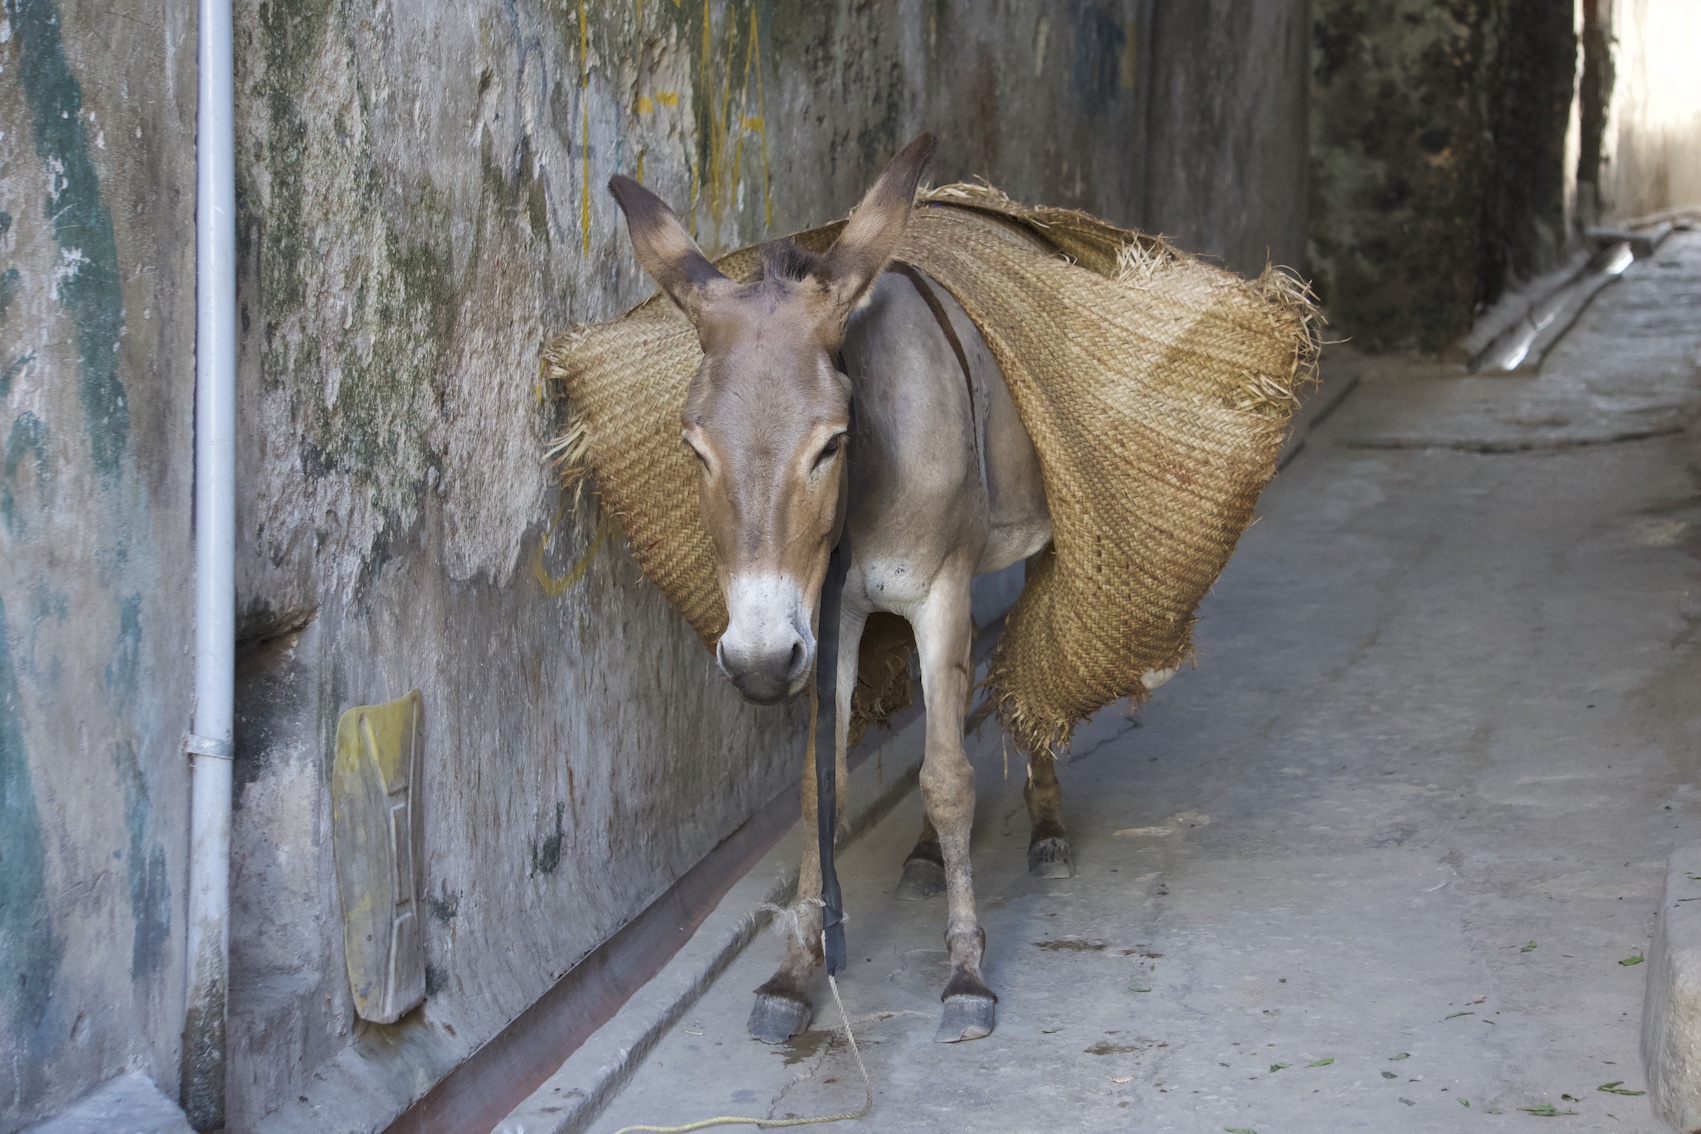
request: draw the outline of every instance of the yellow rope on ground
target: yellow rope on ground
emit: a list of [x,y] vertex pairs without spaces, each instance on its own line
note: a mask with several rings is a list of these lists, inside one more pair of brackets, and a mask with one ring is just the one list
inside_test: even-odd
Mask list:
[[[763,1128],[793,1127],[829,1123],[863,1118],[871,1112],[873,1104],[871,1081],[857,1046],[851,1026],[833,975],[828,973],[830,988],[844,1024],[845,1032],[863,1080],[865,1089],[865,1103],[859,1111],[826,1116],[780,1119],[728,1116],[715,1117],[677,1126],[631,1125],[622,1128],[614,1134],[635,1134],[642,1131],[651,1134],[681,1134],[723,1125],[751,1125]],[[826,937],[823,933],[823,949]]]

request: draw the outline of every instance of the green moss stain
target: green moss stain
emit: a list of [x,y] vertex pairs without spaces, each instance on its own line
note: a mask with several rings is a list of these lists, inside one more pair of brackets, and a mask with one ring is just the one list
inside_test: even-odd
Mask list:
[[114,745],[113,756],[116,769],[125,786],[125,823],[129,841],[125,860],[128,876],[132,927],[131,980],[142,980],[159,972],[167,956],[171,935],[171,895],[164,847],[150,835],[151,803],[134,743]]
[[[268,389],[287,391],[303,423],[302,473],[309,478],[343,475],[370,489],[375,510],[402,526],[414,516],[433,457],[427,439],[444,406],[448,353],[462,299],[452,272],[450,208],[429,180],[406,186],[405,217],[386,193],[381,164],[364,140],[369,95],[361,84],[350,31],[339,8],[322,0],[260,4],[254,88],[260,110],[255,158],[270,182],[265,213],[246,215],[242,228],[258,233],[253,253],[259,280],[257,311],[263,341],[262,380]],[[323,90],[327,84],[346,84],[351,97],[335,115],[311,115],[302,107],[303,92]],[[344,306],[342,332],[324,335],[307,319],[331,301]],[[349,258],[348,284],[332,295],[324,264],[330,254]],[[355,254],[325,247],[332,240],[366,245]],[[522,216],[528,209],[523,190],[514,200]],[[253,187],[242,187],[244,201],[259,198]]]
[[110,211],[104,204],[81,113],[81,89],[64,55],[58,6],[50,0],[5,0],[14,36],[19,42],[18,78],[30,109],[34,149],[49,174],[48,198],[43,204],[59,251],[54,294],[72,322],[80,360],[80,394],[95,469],[104,476],[115,475],[128,438],[129,412],[118,370],[117,346],[122,329],[122,300],[116,244]]
[[20,271],[15,267],[9,267],[4,273],[0,273],[0,317],[4,317],[15,297],[21,280]]
[[[5,273],[0,273],[0,318],[4,317],[15,297],[22,278],[19,271],[15,266],[6,268]],[[11,227],[12,218],[10,213],[0,209],[0,238],[4,238]],[[0,387],[0,397],[5,396],[6,389]]]
[[27,352],[12,360],[0,373],[0,401],[9,396],[13,380],[35,357],[34,352]]
[[42,836],[19,713],[21,701],[7,633],[5,603],[0,597],[0,1011],[4,1011],[10,1031],[36,1059],[44,1058],[52,1048],[58,1030],[53,1027],[51,994],[60,964],[60,951],[53,937],[46,892]]
[[0,524],[13,538],[21,538],[27,524],[18,506],[17,493],[26,483],[25,477],[32,471],[38,502],[46,503],[51,490],[52,472],[48,462],[46,425],[34,414],[26,410],[14,421],[5,441],[0,461]]
[[141,631],[140,619],[141,599],[140,595],[131,595],[118,603],[119,631],[113,647],[112,657],[103,670],[106,690],[116,704],[124,705],[133,701],[137,688],[140,665]]

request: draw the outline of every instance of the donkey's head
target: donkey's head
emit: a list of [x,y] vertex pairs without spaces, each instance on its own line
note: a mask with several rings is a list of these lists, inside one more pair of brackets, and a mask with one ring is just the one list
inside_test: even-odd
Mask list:
[[870,189],[828,253],[819,256],[783,240],[762,247],[763,276],[751,284],[736,283],[714,268],[664,202],[636,182],[617,175],[608,186],[626,216],[638,261],[695,325],[705,357],[691,383],[682,417],[682,438],[701,465],[700,510],[712,547],[730,622],[717,647],[718,664],[747,700],[774,704],[803,690],[815,663],[814,612],[830,555],[843,523],[851,388],[835,363],[848,317],[897,249],[911,209],[917,182],[935,147],[932,135],[922,135],[898,154]]

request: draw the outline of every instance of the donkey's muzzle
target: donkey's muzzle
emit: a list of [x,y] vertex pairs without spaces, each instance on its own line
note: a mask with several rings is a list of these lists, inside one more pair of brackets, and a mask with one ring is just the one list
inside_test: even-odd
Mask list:
[[815,643],[799,588],[783,576],[734,577],[728,590],[729,625],[717,646],[716,655],[719,666],[746,700],[759,704],[773,704],[793,698],[804,688],[815,659]]
[[746,700],[763,705],[776,704],[793,698],[805,686],[814,651],[795,635],[789,649],[753,654],[728,652],[724,637],[717,649],[717,661],[723,671]]

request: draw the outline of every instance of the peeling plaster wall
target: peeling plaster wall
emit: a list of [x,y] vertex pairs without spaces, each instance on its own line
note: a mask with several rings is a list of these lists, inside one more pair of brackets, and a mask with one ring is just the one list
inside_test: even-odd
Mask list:
[[1701,68],[1696,67],[1696,51],[1701,42],[1701,7],[1690,0],[1597,0],[1611,39],[1612,97],[1605,125],[1599,175],[1606,213],[1619,217],[1637,217],[1668,208],[1701,204]]
[[[1305,5],[1222,3],[1156,20],[1152,0],[880,0],[806,5],[757,0],[514,0],[508,4],[237,0],[236,15],[240,365],[237,754],[229,1088],[230,1130],[377,1130],[528,1006],[786,784],[800,759],[802,712],[743,705],[588,503],[562,499],[541,456],[558,420],[535,363],[541,342],[573,323],[614,315],[649,294],[603,184],[616,171],[637,175],[677,206],[711,253],[844,214],[891,152],[922,128],[941,134],[935,182],[984,175],[1015,195],[1156,228],[1250,271],[1294,255],[1304,201],[1304,55],[1291,49]],[[174,1089],[181,1022],[187,770],[178,748],[189,710],[193,331],[193,7],[186,2],[4,0],[0,93],[0,473],[0,966],[0,1130],[11,1130],[132,1067]],[[331,854],[328,760],[340,712],[420,688],[425,695],[426,1006],[389,1028],[358,1022],[346,987]]]
[[0,1129],[12,1130],[123,1071],[142,1070],[175,1092],[183,1006],[183,929],[188,769],[180,747],[189,715],[192,351],[193,203],[194,47],[191,6],[173,2],[115,21],[104,4],[65,0],[7,0],[0,10]]

